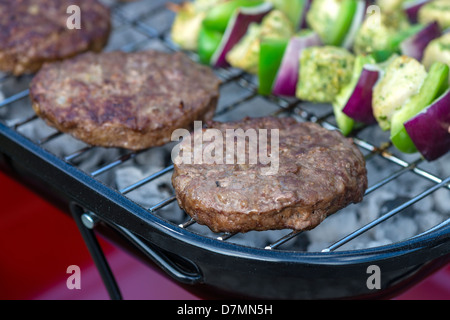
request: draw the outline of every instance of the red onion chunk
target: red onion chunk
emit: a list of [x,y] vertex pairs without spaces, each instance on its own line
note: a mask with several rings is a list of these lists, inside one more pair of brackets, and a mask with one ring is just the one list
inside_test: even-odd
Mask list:
[[299,74],[299,63],[301,53],[305,48],[313,46],[318,46],[322,45],[320,38],[316,33],[312,32],[303,36],[296,36],[291,38],[285,53],[272,89],[273,94],[284,96],[295,96]]
[[366,124],[372,124],[377,122],[373,114],[372,103],[373,89],[378,80],[380,75],[380,71],[368,65],[363,68],[359,79],[347,103],[343,109],[343,113],[358,122]]
[[231,19],[228,25],[221,42],[218,48],[214,54],[211,62],[214,67],[225,67],[229,65],[226,59],[227,54],[245,35],[251,23],[260,23],[263,19],[273,8],[272,4],[268,3],[263,3],[262,5],[254,7],[247,7],[239,8],[236,13]]
[[423,55],[425,49],[431,41],[441,36],[442,34],[441,28],[437,22],[432,22],[426,26],[420,31],[416,34],[403,41],[400,46],[402,54],[409,56],[421,62]]
[[298,29],[304,29],[308,28],[306,17],[307,17],[307,14],[311,6],[313,0],[305,0],[305,3],[304,8],[302,14],[302,16],[299,23]]
[[417,23],[418,19],[418,13],[421,7],[431,1],[432,0],[417,0],[415,1],[407,2],[403,5],[403,9],[406,14],[411,22],[413,23]]
[[424,158],[429,161],[435,160],[447,153],[450,149],[450,89],[424,110],[411,119],[407,121],[404,125],[408,134],[415,145]]

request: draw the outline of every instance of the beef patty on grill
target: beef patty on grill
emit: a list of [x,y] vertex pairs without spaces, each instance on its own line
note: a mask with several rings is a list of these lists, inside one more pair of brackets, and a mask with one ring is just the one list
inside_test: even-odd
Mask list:
[[106,147],[119,147],[132,150],[139,150],[164,144],[171,141],[171,135],[174,130],[180,128],[190,128],[195,120],[210,120],[214,114],[218,99],[220,81],[209,67],[199,65],[182,53],[171,54],[155,51],[147,51],[128,53],[118,51],[98,54],[90,52],[82,54],[72,59],[45,65],[31,81],[30,94],[34,111],[50,125],[91,145]]
[[[193,143],[195,139],[184,139],[180,146],[181,153],[174,159],[175,167],[172,179],[179,205],[196,221],[207,226],[214,232],[247,232],[253,230],[289,229],[300,230],[312,229],[322,222],[327,216],[352,203],[361,202],[367,186],[367,174],[364,157],[351,139],[345,138],[339,131],[329,131],[314,123],[299,123],[292,118],[281,118],[265,117],[227,123],[211,122],[208,127],[220,130],[224,140],[228,139],[227,129],[242,129],[245,133],[250,129],[264,133],[258,129],[268,129],[267,134],[272,133],[271,129],[278,129],[278,143],[279,165],[277,170],[270,173],[261,171],[269,167],[267,160],[264,165],[259,160],[250,164],[250,138],[244,148],[238,146],[238,138],[234,139],[235,147],[230,153],[229,148],[224,148],[224,160],[227,152],[235,157],[234,161],[210,164],[196,164],[193,151],[191,161],[182,160],[186,144]],[[203,142],[204,154],[214,154],[211,142]],[[276,151],[275,147],[276,139],[267,138],[269,146],[268,153]],[[246,154],[246,163],[237,164],[237,155]],[[265,150],[261,143],[258,150]]]
[[[89,50],[96,51],[101,51],[106,44],[109,37],[111,26],[109,9],[95,0],[15,0],[13,1],[0,1],[0,70],[18,75],[36,72],[45,62],[61,60]],[[79,7],[79,12],[71,10],[72,4]],[[80,22],[79,27],[76,22]]]

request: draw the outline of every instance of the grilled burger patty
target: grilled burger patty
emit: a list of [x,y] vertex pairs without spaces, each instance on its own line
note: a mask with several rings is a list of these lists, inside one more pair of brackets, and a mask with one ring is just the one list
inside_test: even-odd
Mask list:
[[[360,202],[367,187],[367,175],[364,157],[352,141],[337,131],[329,131],[313,123],[299,123],[291,118],[268,118],[245,119],[239,122],[225,123],[211,122],[208,127],[219,129],[225,138],[227,129],[279,129],[279,170],[273,175],[263,175],[261,169],[269,165],[249,164],[249,147],[245,149],[247,164],[195,164],[179,163],[182,153],[174,160],[175,168],[172,180],[179,205],[198,223],[206,225],[214,232],[247,232],[253,230],[289,229],[300,230],[312,229],[322,222],[327,216],[352,203]],[[244,152],[242,148],[234,147],[235,157],[240,153]],[[209,143],[203,143],[203,149],[207,147]],[[182,143],[190,143],[185,139]]]
[[[18,75],[36,72],[44,62],[54,61],[71,57],[79,53],[91,50],[100,52],[107,42],[111,28],[110,23],[110,11],[96,0],[0,0],[0,70]],[[69,6],[76,5],[80,8],[80,29],[68,29],[67,21],[72,22],[72,11],[67,12]]]
[[50,125],[91,145],[107,147],[118,147],[134,150],[139,150],[164,144],[171,141],[171,135],[174,130],[180,128],[190,128],[195,120],[210,120],[214,114],[219,94],[220,81],[208,67],[197,64],[182,53],[171,54],[155,51],[147,51],[132,53],[117,52],[96,54],[88,52],[69,60],[45,65],[31,81],[30,94],[34,111]]

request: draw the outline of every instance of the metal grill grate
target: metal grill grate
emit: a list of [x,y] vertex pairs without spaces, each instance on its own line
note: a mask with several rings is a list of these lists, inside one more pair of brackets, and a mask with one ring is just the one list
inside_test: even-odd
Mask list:
[[[241,71],[230,68],[215,71],[223,81],[221,88],[222,96],[216,115],[217,120],[237,118],[247,115],[254,116],[269,115],[291,115],[302,121],[311,121],[319,123],[326,128],[332,130],[336,128],[331,108],[324,106],[311,106],[294,99],[286,99],[272,96],[262,97],[257,94],[257,86],[255,78]],[[430,183],[427,187],[368,223],[362,225],[345,236],[337,238],[334,243],[322,248],[323,252],[335,251],[354,239],[358,238],[372,228],[389,220],[430,195],[439,189],[450,189],[450,177],[444,178],[437,173],[432,172],[432,166],[416,155],[411,159],[404,160],[404,155],[397,154],[387,140],[370,142],[363,130],[355,134],[354,140],[365,155],[367,162],[383,159],[390,168],[390,173],[372,182],[366,193],[367,196],[408,173],[414,174],[417,180],[423,180]],[[177,47],[171,42],[169,34],[173,15],[166,7],[164,1],[143,1],[134,3],[120,4],[113,2],[109,3],[112,12],[114,29],[107,50],[137,51],[152,48],[167,51],[177,51]],[[0,102],[0,124],[21,133],[23,128],[40,120],[32,111],[27,99],[29,91],[21,84],[22,90],[13,92]],[[91,170],[87,170],[86,174],[101,181],[103,176],[127,164],[133,164],[133,160],[146,151],[138,152],[129,152],[121,150],[113,150],[114,158]],[[172,220],[168,214],[160,215],[160,211],[177,201],[173,194],[146,209],[150,214],[158,215],[186,230],[199,233],[198,229],[192,230],[196,223],[185,215],[185,220],[180,223]],[[124,197],[137,190],[172,172],[173,164],[150,174],[118,190]],[[92,152],[99,152],[100,147],[82,146],[78,149],[58,156],[65,162],[74,166],[81,167],[85,158]],[[266,250],[282,250],[285,244],[300,236],[302,232],[283,231],[283,234],[277,233],[276,239],[262,245]],[[62,133],[49,129],[47,135],[36,137],[29,137],[38,147],[46,149],[49,144],[61,137]],[[30,78],[25,76],[18,80],[8,75],[0,75],[0,86],[8,87],[7,83],[13,83],[8,86],[15,89],[14,83],[28,83]],[[204,237],[212,237],[219,241],[232,241],[236,234],[215,234],[205,231]],[[19,102],[25,105],[26,115],[17,117],[13,110]],[[425,233],[450,222],[448,218],[440,222]],[[187,53],[192,59],[197,60],[196,54]],[[303,250],[290,246],[288,250]],[[446,161],[448,167],[448,158],[443,158],[442,163]],[[110,188],[116,188],[113,183]]]

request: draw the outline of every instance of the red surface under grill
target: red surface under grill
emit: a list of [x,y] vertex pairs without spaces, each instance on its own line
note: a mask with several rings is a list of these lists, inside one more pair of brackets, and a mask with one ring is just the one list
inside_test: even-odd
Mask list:
[[[92,261],[73,220],[53,206],[14,180],[0,172],[0,191],[2,204],[0,214],[0,299],[35,299],[50,300],[109,299],[98,272]],[[174,299],[192,300],[198,298],[166,277],[104,240],[100,240],[113,272],[116,277],[124,299],[160,299],[169,300]],[[409,299],[446,300],[450,299],[450,264],[397,298],[398,299]],[[66,271],[69,265],[79,265],[81,272],[81,289],[68,290],[66,280],[70,275]]]

